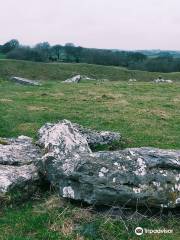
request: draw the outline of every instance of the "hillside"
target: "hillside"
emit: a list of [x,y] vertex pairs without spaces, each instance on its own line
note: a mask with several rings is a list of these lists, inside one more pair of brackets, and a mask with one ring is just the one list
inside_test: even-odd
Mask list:
[[60,63],[38,63],[26,61],[6,60],[0,60],[0,77],[6,79],[12,76],[17,76],[30,78],[34,79],[56,81],[62,81],[71,76],[78,74],[85,75],[92,78],[99,79],[107,79],[113,81],[125,81],[131,78],[134,78],[141,81],[150,81],[156,78],[160,75],[166,79],[170,79],[180,81],[180,73],[158,73],[142,71],[134,70],[127,70],[126,68],[109,66],[105,66],[89,64],[82,64]]

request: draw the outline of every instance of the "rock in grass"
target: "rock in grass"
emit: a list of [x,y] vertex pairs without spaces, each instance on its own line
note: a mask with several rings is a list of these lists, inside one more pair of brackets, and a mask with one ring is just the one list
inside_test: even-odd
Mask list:
[[2,195],[14,193],[21,191],[22,195],[24,194],[24,191],[30,191],[32,194],[31,189],[34,189],[37,184],[38,184],[39,178],[38,171],[37,167],[33,164],[29,164],[31,165],[17,166],[12,166],[4,165],[0,165],[0,200]]
[[128,82],[137,82],[137,80],[135,79],[129,79]]
[[73,77],[62,82],[67,83],[79,83],[81,79],[81,75],[77,75]]
[[173,83],[173,81],[171,80],[167,80],[160,78],[156,79],[152,82],[157,83]]
[[20,136],[17,138],[5,139],[5,138],[0,140],[0,164],[7,165],[12,165],[17,166],[34,163],[38,161],[41,156],[40,149],[36,146],[33,143],[31,138],[24,136]]
[[77,154],[86,153],[91,153],[91,151],[85,138],[80,134],[78,130],[74,128],[72,123],[68,120],[64,120],[56,124],[46,124],[40,129],[38,133],[39,135],[39,140],[37,144],[44,148],[46,153],[44,157],[50,156],[56,157],[60,159],[65,159],[69,156]]
[[[121,133],[116,132],[104,131],[97,131],[87,128],[75,123],[71,123],[71,122],[67,120],[63,120],[56,124],[46,123],[39,131],[39,144],[44,146],[45,142],[45,135],[49,134],[50,131],[54,133],[58,131],[59,126],[62,131],[62,123],[64,127],[65,126],[71,126],[70,128],[77,133],[79,133],[84,138],[85,138],[90,147],[94,149],[96,146],[101,145],[110,145],[117,142],[120,142],[122,138],[120,134]],[[59,135],[60,138],[62,132],[60,130]]]
[[86,202],[90,204],[103,205],[120,205],[125,204],[131,206],[165,207],[170,208],[176,207],[180,205],[180,151],[163,150],[154,148],[135,148],[112,152],[100,152],[92,153],[88,147],[86,137],[80,134],[77,129],[67,120],[54,125],[49,124],[40,129],[40,144],[45,147],[46,152],[40,164],[40,169],[47,177],[51,184],[57,187],[61,196]]
[[25,78],[17,77],[14,76],[10,78],[10,80],[24,85],[31,85],[36,86],[40,86],[43,85],[38,82],[38,81],[26,79]]
[[24,196],[24,194],[31,194],[37,190],[37,187],[40,182],[40,178],[39,176],[37,167],[34,165],[39,161],[41,157],[41,153],[39,148],[33,144],[32,139],[28,137],[24,136],[19,136],[21,137],[8,139],[3,138],[0,142],[0,203],[4,195],[5,196],[8,196],[12,194],[16,195],[19,193],[18,199]]
[[36,187],[40,182],[39,170],[48,181],[58,189],[59,193],[62,197],[86,202],[90,204],[103,205],[120,205],[137,206],[160,207],[172,208],[180,206],[180,151],[167,150],[163,150],[155,148],[134,148],[117,151],[108,151],[92,153],[88,143],[87,135],[94,133],[89,130],[85,132],[78,125],[74,124],[67,120],[64,120],[56,124],[47,124],[39,130],[39,144],[44,150],[44,154],[42,157],[38,147],[33,145],[32,139],[24,136],[14,139],[3,139],[3,144],[0,144],[0,154],[1,158],[0,169],[0,198],[4,195],[20,192],[22,193],[35,191]]
[[87,128],[84,127],[78,124],[74,124],[73,122],[73,127],[79,131],[82,136],[86,138],[87,141],[90,146],[90,147],[94,148],[99,145],[110,145],[116,142],[120,142],[122,138],[120,134],[121,133],[116,132],[106,131],[97,131]]

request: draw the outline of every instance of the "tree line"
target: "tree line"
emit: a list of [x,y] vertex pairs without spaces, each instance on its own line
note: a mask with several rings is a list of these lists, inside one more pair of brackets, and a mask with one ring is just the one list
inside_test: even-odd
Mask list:
[[34,47],[26,46],[21,45],[17,39],[13,39],[0,46],[0,52],[6,55],[6,58],[12,59],[23,60],[35,61],[42,62],[51,62],[84,63],[104,65],[120,66],[125,67],[129,69],[133,69],[150,71],[157,72],[169,72],[180,71],[180,58],[175,58],[169,54],[153,58],[149,57],[144,54],[139,52],[127,51],[111,50],[101,49],[85,48],[78,46],[76,46],[72,43],[68,43],[64,45],[55,45],[51,46],[48,42],[37,43]]

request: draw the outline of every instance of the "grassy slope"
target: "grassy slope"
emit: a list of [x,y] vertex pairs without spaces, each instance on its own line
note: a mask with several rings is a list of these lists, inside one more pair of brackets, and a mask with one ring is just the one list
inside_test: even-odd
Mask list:
[[129,70],[125,69],[127,68],[109,66],[105,66],[86,64],[72,64],[60,63],[62,64],[56,63],[52,64],[28,62],[28,61],[4,60],[0,60],[0,76],[4,78],[10,77],[12,75],[24,77],[28,77],[33,79],[48,80],[64,80],[69,77],[73,75],[78,74],[86,75],[93,78],[94,77],[100,79],[107,79],[116,81],[119,80],[127,80],[131,78],[135,78],[138,80],[147,81],[152,80],[160,75],[167,79],[180,80],[180,73],[152,73],[143,71]]
[[[117,75],[119,80],[127,80],[122,73],[130,71],[123,69],[82,64],[81,65],[65,64],[46,64],[12,61],[4,61],[0,60],[0,137],[7,137],[23,134],[35,137],[37,129],[47,121],[53,122],[65,118],[96,129],[120,131],[127,140],[127,146],[154,146],[164,148],[180,148],[180,123],[179,119],[180,111],[180,83],[168,84],[156,84],[144,82],[129,84],[127,82],[119,81],[108,83],[98,84],[94,82],[82,83],[77,85],[69,84],[64,84],[58,81],[77,73],[89,75],[99,78],[108,78],[115,81]],[[8,208],[0,211],[0,239],[4,240],[61,239],[81,240],[86,239],[103,239],[114,240],[137,239],[133,232],[134,228],[138,225],[153,229],[160,228],[175,229],[174,235],[146,236],[140,239],[178,239],[179,221],[172,218],[166,221],[154,219],[147,220],[138,218],[137,220],[123,222],[122,220],[114,221],[106,217],[96,215],[92,215],[89,211],[65,202],[61,205],[61,200],[54,196],[48,197],[34,202],[31,201],[12,209]],[[42,87],[36,87],[24,86],[9,82],[5,80],[10,74],[46,80]]]

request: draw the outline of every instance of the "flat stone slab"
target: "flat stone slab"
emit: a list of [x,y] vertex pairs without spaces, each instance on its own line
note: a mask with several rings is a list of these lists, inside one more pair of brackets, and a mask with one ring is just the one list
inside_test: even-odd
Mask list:
[[10,78],[10,80],[24,85],[40,86],[43,85],[41,83],[37,81],[24,78],[20,77],[16,77],[14,76]]

